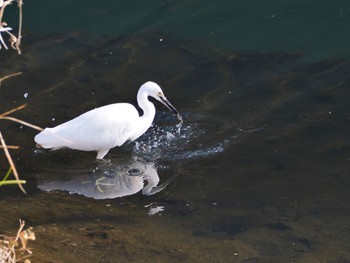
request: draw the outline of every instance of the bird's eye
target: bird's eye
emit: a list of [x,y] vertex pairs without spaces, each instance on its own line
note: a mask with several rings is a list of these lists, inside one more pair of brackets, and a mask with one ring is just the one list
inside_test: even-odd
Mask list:
[[158,92],[157,95],[157,96],[162,97],[163,96],[162,92]]

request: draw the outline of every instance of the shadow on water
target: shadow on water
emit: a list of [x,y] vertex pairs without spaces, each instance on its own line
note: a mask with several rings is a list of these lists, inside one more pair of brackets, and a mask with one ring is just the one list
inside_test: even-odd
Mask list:
[[[105,161],[103,160],[91,166],[89,170],[81,171],[70,180],[57,180],[63,172],[58,173],[48,172],[50,175],[54,174],[55,178],[50,180],[46,178],[45,182],[38,184],[38,189],[45,191],[61,190],[68,191],[73,194],[79,194],[96,199],[109,199],[131,195],[135,194],[142,190],[142,195],[153,195],[163,190],[176,176],[171,177],[165,182],[158,186],[160,180],[154,163],[146,162],[132,158],[132,160],[111,160]],[[147,181],[147,185],[144,185],[144,181]]]
[[95,107],[120,101],[134,102],[138,87],[147,80],[158,82],[184,118],[184,124],[179,132],[176,127],[177,120],[160,105],[156,105],[158,112],[152,128],[135,142],[110,151],[106,162],[94,163],[95,154],[70,150],[40,151],[34,149],[33,131],[13,123],[2,122],[1,126],[8,143],[21,145],[21,149],[13,154],[22,177],[27,180],[28,195],[24,196],[10,187],[1,189],[1,231],[16,230],[18,217],[34,227],[37,237],[34,247],[33,261],[44,262],[151,262],[346,262],[350,259],[349,236],[349,205],[350,201],[348,168],[350,151],[348,134],[350,123],[348,61],[325,61],[314,64],[300,63],[301,54],[233,54],[201,44],[188,42],[172,37],[152,33],[128,38],[102,38],[95,42],[82,35],[54,36],[29,40],[24,55],[19,57],[7,52],[0,54],[1,75],[23,70],[23,75],[6,81],[1,87],[0,106],[3,111],[26,102],[29,106],[15,116],[42,126],[54,126]]

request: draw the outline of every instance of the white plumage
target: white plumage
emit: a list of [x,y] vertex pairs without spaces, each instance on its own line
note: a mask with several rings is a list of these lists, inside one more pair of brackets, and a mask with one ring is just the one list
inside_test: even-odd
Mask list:
[[137,96],[137,100],[139,107],[144,111],[141,117],[134,106],[128,103],[118,103],[108,105],[91,110],[73,119],[53,128],[45,128],[42,132],[35,136],[35,142],[44,148],[58,149],[64,147],[85,151],[97,151],[97,159],[102,159],[108,152],[111,148],[122,145],[127,141],[134,141],[149,129],[152,123],[156,112],[153,104],[148,100],[148,96],[152,96],[163,104],[176,114],[181,121],[183,120],[175,108],[165,97],[161,89],[156,83],[149,81],[142,85],[139,90]]

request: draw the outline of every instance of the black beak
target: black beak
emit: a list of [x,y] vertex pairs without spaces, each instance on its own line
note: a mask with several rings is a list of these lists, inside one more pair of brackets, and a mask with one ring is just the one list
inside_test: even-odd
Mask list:
[[163,96],[159,98],[162,100],[160,100],[162,103],[164,105],[176,115],[178,114],[178,112],[174,106],[164,97]]
[[163,96],[160,97],[160,102],[164,105],[176,115],[178,119],[182,122],[182,117],[178,112],[174,106]]

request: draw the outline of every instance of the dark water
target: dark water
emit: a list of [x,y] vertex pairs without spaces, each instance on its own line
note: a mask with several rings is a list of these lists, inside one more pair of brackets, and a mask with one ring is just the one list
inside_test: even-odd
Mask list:
[[[128,1],[114,0],[90,1],[60,1],[54,4],[50,1],[36,0],[25,6],[24,24],[28,33],[33,32],[45,35],[59,32],[86,31],[96,36],[101,34],[122,35],[128,35],[143,32],[148,30],[161,32],[161,36],[166,41],[166,33],[174,34],[188,40],[198,40],[211,43],[235,52],[239,50],[272,52],[279,51],[304,53],[303,59],[310,60],[319,60],[336,57],[350,57],[349,45],[350,39],[349,27],[350,23],[350,3],[346,0],[336,0],[332,1],[320,0],[316,3],[312,1],[288,0],[272,0],[268,1],[250,0],[224,0],[220,1],[200,0],[151,0],[142,1],[132,0]],[[7,15],[7,20],[15,26],[15,12]]]
[[[350,127],[349,88],[349,64],[346,44],[348,40],[346,26],[349,20],[346,2],[319,2],[317,6],[296,1],[273,1],[264,5],[251,1],[213,3],[194,1],[126,2],[120,1],[83,4],[75,1],[65,13],[60,3],[35,1],[36,8],[28,7],[28,32],[21,57],[9,51],[0,53],[0,76],[23,70],[23,75],[4,81],[1,87],[0,108],[2,112],[27,102],[25,109],[12,115],[40,126],[54,126],[95,107],[120,101],[135,102],[137,88],[148,79],[160,84],[168,98],[184,116],[184,124],[180,131],[175,126],[179,121],[160,104],[156,105],[158,112],[152,128],[136,142],[111,151],[104,163],[96,163],[94,153],[63,150],[52,152],[35,149],[33,139],[36,132],[26,127],[3,121],[0,126],[7,143],[21,145],[20,150],[12,151],[21,177],[27,180],[27,195],[21,194],[17,187],[3,187],[0,193],[1,233],[16,233],[18,218],[26,220],[28,226],[33,226],[38,239],[33,244],[33,262],[350,262],[349,227],[350,178],[348,174],[350,152],[348,131]],[[45,21],[57,21],[54,28],[47,23],[37,21],[38,16]],[[299,20],[304,25],[297,33],[293,28]],[[5,173],[7,166],[3,157],[0,172]],[[56,12],[38,14],[40,8]],[[215,33],[215,37],[204,36],[207,31]],[[324,25],[322,31],[312,23]],[[335,38],[335,28],[340,39]]]

